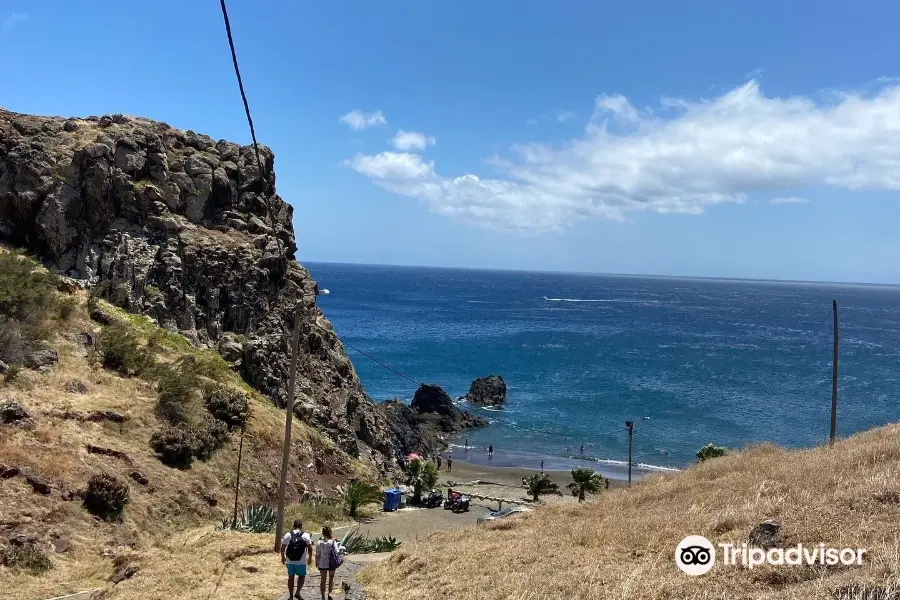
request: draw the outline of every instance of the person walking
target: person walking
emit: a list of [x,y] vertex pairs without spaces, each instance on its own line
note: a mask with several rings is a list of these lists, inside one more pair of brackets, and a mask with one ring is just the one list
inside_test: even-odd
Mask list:
[[322,534],[316,546],[316,564],[320,574],[320,586],[321,600],[333,600],[331,594],[333,590],[334,582],[334,576],[336,569],[344,562],[340,555],[343,549],[338,540],[334,539],[331,527],[325,525],[322,530]]
[[468,449],[468,438],[465,438],[464,445],[464,449]]
[[[307,565],[312,563],[311,544],[312,540],[310,534],[302,531],[302,520],[295,518],[292,529],[282,537],[280,551],[282,564],[286,566],[288,575],[288,599],[301,598],[300,593],[304,585],[307,572]],[[295,594],[295,578],[296,580],[296,597]]]
[[438,471],[441,467],[442,463],[442,458],[439,454],[436,459],[436,463]]
[[489,457],[492,457],[493,453],[493,446],[491,443],[488,448],[488,453]]
[[540,468],[541,474],[543,474],[544,470],[544,461],[542,458]]
[[447,459],[447,471],[450,472],[452,471],[452,459],[453,458],[449,457]]

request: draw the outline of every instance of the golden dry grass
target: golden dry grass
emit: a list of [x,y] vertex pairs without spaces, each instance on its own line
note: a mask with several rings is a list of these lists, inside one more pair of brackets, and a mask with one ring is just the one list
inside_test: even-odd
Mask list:
[[[0,596],[5,600],[34,600],[105,586],[121,560],[141,561],[148,569],[140,579],[146,586],[158,576],[159,589],[176,590],[180,580],[184,582],[183,594],[200,594],[195,583],[225,569],[211,566],[219,560],[219,548],[242,549],[254,536],[218,533],[203,539],[218,541],[213,549],[189,536],[199,527],[204,534],[232,510],[239,438],[235,432],[228,444],[207,462],[195,461],[189,469],[174,469],[161,464],[149,446],[150,435],[163,423],[154,415],[157,394],[154,383],[137,378],[125,378],[91,363],[83,346],[71,337],[76,332],[100,333],[100,326],[88,319],[83,306],[87,298],[80,293],[81,306],[49,344],[59,353],[59,363],[47,374],[24,370],[13,381],[0,384],[0,397],[18,400],[34,417],[33,428],[4,427],[0,433],[0,463],[22,469],[48,481],[54,490],[47,496],[35,493],[22,475],[0,481],[0,546],[6,538],[22,533],[39,535],[42,547],[51,555],[53,569],[37,577],[0,566]],[[251,414],[244,441],[240,501],[241,507],[254,502],[274,503],[280,469],[284,413],[257,393],[250,393]],[[334,443],[295,418],[293,425],[292,458],[288,494],[289,501],[298,501],[302,487],[330,492],[350,476],[372,477],[370,469],[338,451]],[[83,489],[91,474],[109,472],[129,483],[130,499],[121,522],[103,522],[92,517],[78,500],[66,500],[63,493]],[[64,413],[111,410],[127,415],[126,423],[86,422],[64,417]],[[104,309],[130,321],[142,335],[149,336],[154,328],[106,305]],[[55,534],[73,543],[70,551],[55,555],[48,539]],[[126,453],[127,460],[87,452],[89,443]],[[173,345],[164,350],[170,360],[191,348],[181,340],[169,340]],[[210,570],[182,569],[208,550]],[[66,383],[77,378],[88,386],[87,394],[66,393]],[[313,456],[329,457],[328,472],[318,473],[313,463]],[[129,477],[136,469],[148,477],[149,485],[141,486]],[[200,595],[160,595],[143,595],[144,598],[209,597]],[[234,374],[227,384],[248,388]],[[128,591],[127,582],[115,587]]]
[[[900,425],[892,425],[839,442],[834,449],[823,448],[791,452],[765,445],[701,464],[679,474],[658,475],[632,487],[616,489],[582,505],[546,507],[524,517],[459,532],[436,534],[417,544],[409,544],[384,563],[361,574],[371,598],[377,600],[417,598],[447,598],[489,600],[630,598],[637,599],[739,598],[833,598],[836,590],[851,582],[868,582],[883,586],[896,585],[900,577]],[[711,573],[697,578],[682,574],[673,563],[676,545],[689,534],[703,535],[715,543],[744,543],[752,527],[771,517],[781,522],[787,546],[802,544],[868,548],[868,563],[856,568],[758,567],[753,570],[717,565]]]

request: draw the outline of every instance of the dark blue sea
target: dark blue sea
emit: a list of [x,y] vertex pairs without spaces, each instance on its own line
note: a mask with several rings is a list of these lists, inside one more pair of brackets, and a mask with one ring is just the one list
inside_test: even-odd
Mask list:
[[[457,439],[453,458],[504,466],[567,468],[586,463],[611,477],[624,477],[629,446],[624,421],[634,421],[633,461],[641,464],[635,475],[659,468],[680,468],[694,462],[697,449],[709,442],[736,448],[764,440],[788,447],[811,447],[828,441],[832,366],[832,298],[840,304],[839,437],[900,419],[900,286],[724,280],[322,264],[306,264],[321,288],[330,290],[318,302],[344,342],[368,394],[377,401],[395,398],[410,400],[417,386],[359,353],[363,352],[418,382],[438,383],[454,398],[464,394],[474,377],[501,374],[509,386],[507,406],[501,411],[467,407],[490,420],[490,427],[468,433],[468,452]],[[490,443],[496,451],[490,459],[484,449]]]

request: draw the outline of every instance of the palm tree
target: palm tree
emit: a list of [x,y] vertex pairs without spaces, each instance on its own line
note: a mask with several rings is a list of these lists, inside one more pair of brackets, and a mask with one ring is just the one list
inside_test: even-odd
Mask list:
[[526,485],[529,495],[532,496],[534,502],[537,502],[540,495],[553,494],[561,494],[557,484],[551,481],[547,474],[534,474],[526,479]]
[[585,467],[576,467],[571,470],[572,482],[566,486],[572,491],[573,497],[577,495],[579,502],[585,501],[585,493],[595,494],[600,492],[604,486],[603,478],[592,469]]
[[431,490],[437,483],[439,474],[435,465],[430,461],[424,459],[415,454],[411,454],[407,469],[409,484],[413,486],[414,490],[412,501],[413,505],[421,503],[421,496],[423,488]]
[[359,508],[367,504],[381,502],[384,498],[384,493],[379,486],[364,482],[354,480],[349,482],[345,488],[338,487],[339,493],[341,493],[344,504],[349,516],[353,518],[357,517]]

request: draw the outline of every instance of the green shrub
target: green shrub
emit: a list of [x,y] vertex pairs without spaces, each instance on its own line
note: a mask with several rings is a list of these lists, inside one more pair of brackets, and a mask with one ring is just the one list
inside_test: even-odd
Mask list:
[[88,511],[105,519],[116,518],[120,516],[129,500],[129,487],[125,482],[114,476],[104,473],[93,475],[88,482],[84,497],[84,506]]
[[78,302],[76,298],[72,297],[64,297],[59,300],[58,311],[59,316],[64,320],[68,320],[78,306]]
[[168,466],[181,467],[190,465],[193,459],[192,437],[190,432],[182,427],[173,427],[169,426],[157,431],[151,436],[150,445],[161,461]]
[[56,290],[56,277],[40,267],[37,262],[20,254],[0,251],[0,360],[10,365],[20,365],[25,354],[36,342],[46,339],[52,333],[51,318],[57,316],[60,308],[60,295]]
[[41,268],[37,262],[20,254],[0,251],[0,313],[23,324],[26,329],[39,324],[56,311],[59,303],[59,296],[56,290],[57,278]]
[[728,453],[727,447],[717,446],[712,443],[711,442],[697,451],[696,456],[698,462],[703,462],[709,459],[723,456]]
[[32,544],[27,544],[20,546],[14,546],[4,550],[0,550],[0,564],[4,564],[11,569],[26,571],[33,575],[38,575],[47,571],[52,567],[52,563],[46,553],[36,545]]
[[157,416],[173,425],[186,425],[197,421],[199,416],[198,394],[200,385],[199,380],[190,372],[180,372],[172,368],[165,367],[157,371],[158,382],[158,397],[156,409]]
[[155,363],[153,356],[141,343],[139,336],[127,326],[119,325],[111,325],[103,328],[100,334],[98,342],[98,351],[101,357],[102,365],[106,368],[115,370],[127,376],[136,376],[146,374],[151,370]]
[[229,438],[229,431],[226,425],[222,422],[208,416],[201,425],[191,430],[191,446],[192,454],[200,460],[204,461],[208,460],[222,447],[226,444]]
[[212,416],[223,422],[230,428],[238,427],[244,424],[249,416],[249,403],[246,393],[233,388],[219,387],[207,391],[204,397],[205,406]]

